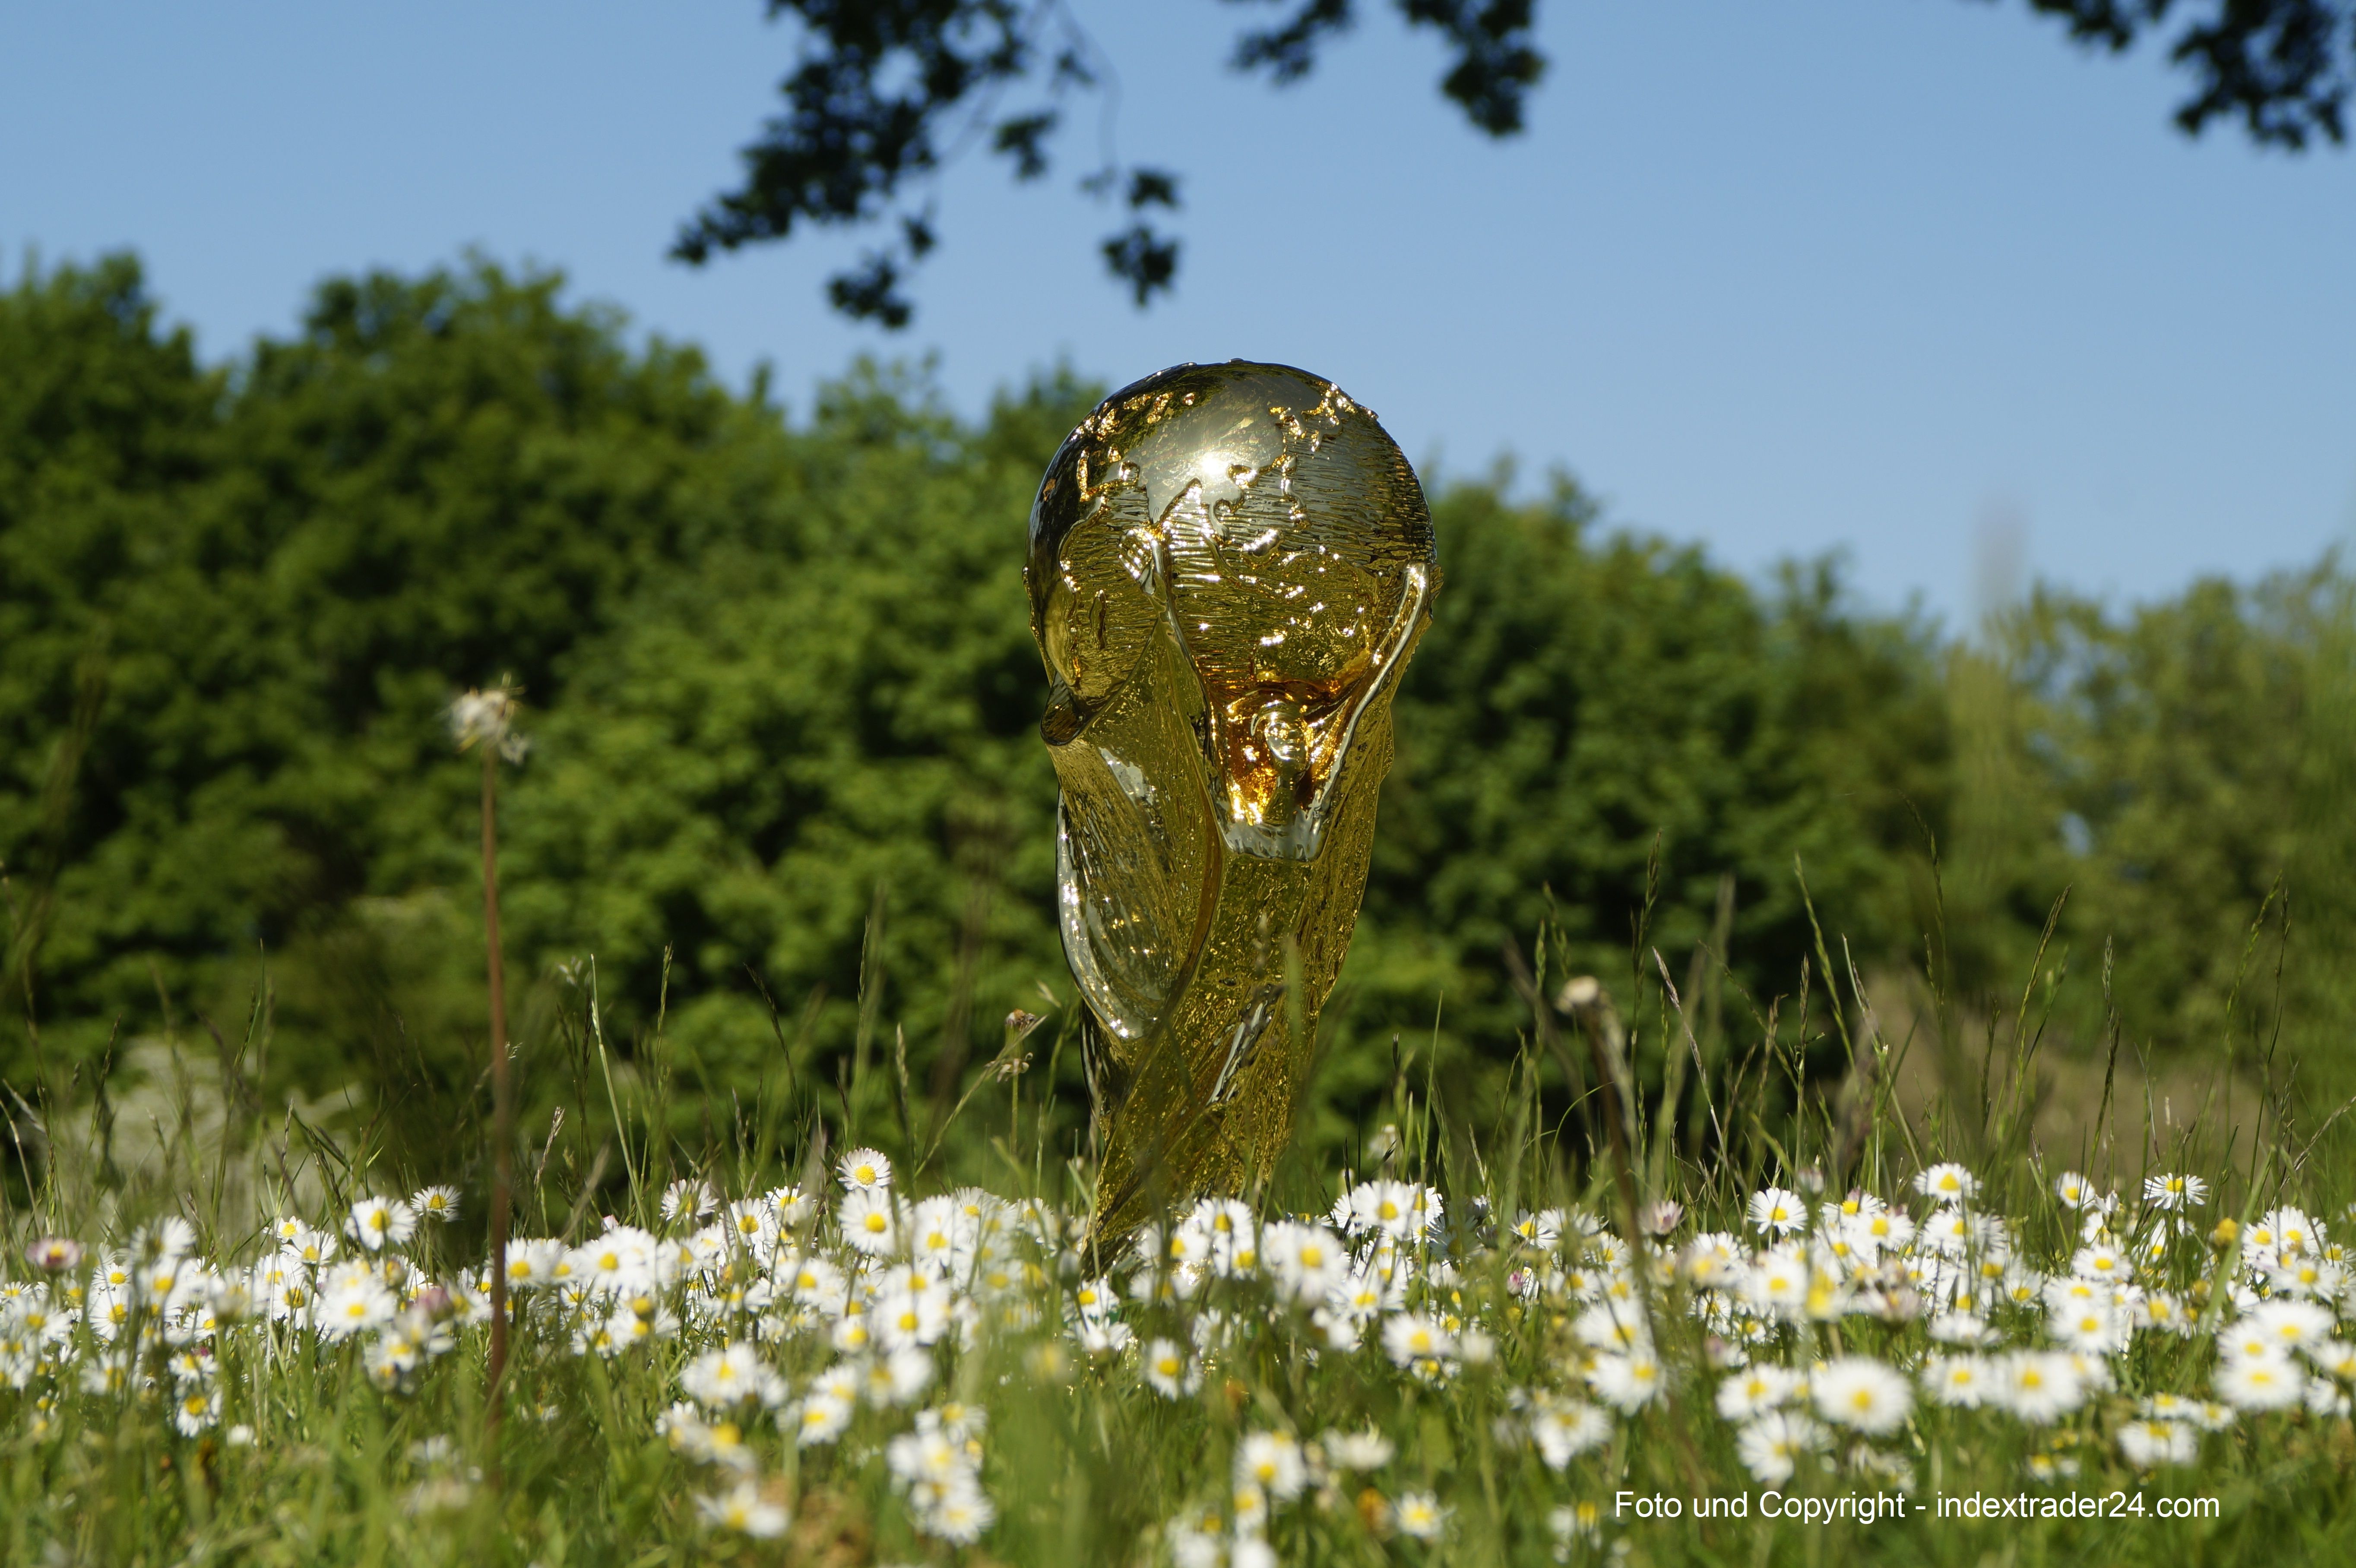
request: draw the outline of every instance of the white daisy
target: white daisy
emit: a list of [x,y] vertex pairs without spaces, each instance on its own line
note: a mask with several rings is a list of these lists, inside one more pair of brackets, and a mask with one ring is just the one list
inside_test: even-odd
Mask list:
[[1858,1356],[1837,1357],[1812,1371],[1809,1389],[1817,1413],[1823,1419],[1871,1435],[1889,1433],[1905,1423],[1912,1405],[1912,1389],[1902,1375],[1876,1359]]
[[861,1147],[848,1152],[837,1165],[838,1176],[842,1187],[851,1191],[879,1191],[889,1189],[893,1180],[893,1168],[889,1158],[879,1151],[869,1147]]
[[1737,1370],[1719,1383],[1715,1403],[1719,1415],[1731,1422],[1745,1422],[1783,1403],[1804,1385],[1804,1380],[1794,1371],[1765,1362]]
[[1552,1470],[1563,1471],[1571,1459],[1601,1445],[1612,1434],[1611,1421],[1600,1411],[1583,1403],[1554,1397],[1541,1398],[1529,1421],[1529,1433],[1544,1461]]
[[1440,1323],[1421,1314],[1401,1313],[1386,1320],[1383,1334],[1385,1351],[1397,1366],[1407,1367],[1418,1362],[1449,1357],[1455,1351],[1454,1337]]
[[1737,1455],[1747,1470],[1762,1486],[1779,1486],[1791,1479],[1799,1457],[1823,1445],[1825,1430],[1806,1415],[1787,1412],[1771,1412],[1740,1428],[1737,1437]]
[[975,1480],[968,1478],[946,1488],[925,1511],[920,1526],[925,1532],[952,1544],[964,1545],[977,1541],[995,1520],[995,1507]]
[[800,1447],[832,1444],[848,1425],[855,1408],[850,1400],[821,1392],[813,1394],[779,1413],[780,1427],[792,1435]]
[[709,1527],[734,1531],[757,1539],[772,1539],[783,1534],[790,1520],[786,1507],[764,1499],[755,1482],[744,1479],[726,1493],[697,1499],[699,1515]]
[[2205,1205],[2208,1194],[2208,1184],[2199,1177],[2170,1173],[2147,1177],[2144,1184],[2144,1195],[2147,1201],[2164,1211],[2174,1211]]
[[2183,1466],[2194,1463],[2198,1454],[2198,1435],[2188,1425],[2173,1421],[2141,1419],[2126,1424],[2119,1431],[2118,1441],[2122,1455],[2132,1465],[2144,1470],[2165,1465]]
[[1423,1541],[1437,1541],[1443,1534],[1449,1511],[1440,1506],[1430,1493],[1411,1492],[1400,1495],[1392,1511],[1393,1522],[1400,1533]]
[[1237,1446],[1233,1466],[1236,1486],[1254,1485],[1271,1499],[1286,1500],[1299,1494],[1308,1478],[1299,1445],[1290,1435],[1278,1431],[1248,1435]]
[[1599,1354],[1588,1374],[1589,1382],[1598,1398],[1624,1413],[1633,1413],[1659,1397],[1665,1387],[1665,1375],[1660,1363],[1649,1349],[1641,1349],[1629,1354]]
[[1335,1469],[1353,1471],[1367,1471],[1378,1469],[1389,1464],[1396,1454],[1395,1444],[1372,1428],[1355,1433],[1327,1432],[1320,1442],[1328,1463]]
[[2024,1421],[2038,1424],[2048,1424],[2079,1406],[2084,1397],[2084,1385],[2074,1360],[2062,1352],[2022,1351],[2008,1357],[1998,1363],[1996,1387],[1988,1401]]
[[2072,1209],[2083,1209],[2096,1199],[2095,1189],[2087,1178],[2076,1172],[2065,1172],[2055,1179],[2053,1189],[2056,1198],[2066,1206]]
[[347,1234],[368,1251],[376,1252],[409,1242],[416,1228],[416,1214],[405,1201],[373,1195],[364,1198],[355,1204],[344,1226]]
[[2306,1396],[2307,1375],[2285,1354],[2228,1355],[2216,1369],[2212,1381],[2220,1398],[2238,1410],[2255,1412],[2284,1410],[2298,1405]]
[[459,1208],[459,1194],[455,1187],[444,1185],[424,1187],[411,1196],[409,1205],[418,1219],[447,1222],[455,1218]]
[[1979,1189],[1978,1180],[1967,1168],[1958,1163],[1946,1162],[1934,1165],[1918,1173],[1913,1183],[1917,1191],[1944,1205],[1953,1205],[1966,1202],[1976,1197]]
[[1996,1383],[1995,1370],[1984,1357],[1972,1355],[1930,1358],[1920,1374],[1926,1392],[1935,1403],[1954,1407],[1976,1408],[1988,1398]]
[[1799,1229],[1805,1221],[1805,1205],[1799,1196],[1786,1189],[1772,1186],[1756,1192],[1749,1201],[1747,1212],[1751,1223],[1762,1233],[1787,1234]]
[[1148,1385],[1164,1397],[1174,1400],[1192,1394],[1200,1384],[1200,1374],[1188,1355],[1174,1340],[1158,1338],[1147,1342],[1143,1349],[1141,1362],[1141,1375]]
[[897,1218],[887,1184],[870,1186],[852,1185],[840,1206],[839,1220],[845,1242],[855,1250],[872,1256],[886,1256],[897,1251]]

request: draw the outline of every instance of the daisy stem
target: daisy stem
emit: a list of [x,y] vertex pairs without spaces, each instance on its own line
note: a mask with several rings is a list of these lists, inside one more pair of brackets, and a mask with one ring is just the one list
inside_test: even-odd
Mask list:
[[496,806],[498,747],[487,744],[482,749],[482,859],[487,955],[493,1118],[493,1175],[489,1230],[491,1316],[485,1432],[494,1444],[488,1472],[497,1477],[496,1441],[501,1420],[509,1329],[505,1253],[510,1222],[512,1119],[513,1115],[497,876]]

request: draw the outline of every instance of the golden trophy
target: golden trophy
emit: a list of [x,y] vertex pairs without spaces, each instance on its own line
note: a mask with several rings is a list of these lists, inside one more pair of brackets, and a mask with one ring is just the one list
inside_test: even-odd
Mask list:
[[1026,585],[1052,693],[1041,726],[1060,781],[1057,872],[1061,939],[1087,1010],[1083,1044],[1100,1143],[1097,1234],[1121,1235],[1164,1209],[1206,1192],[1238,1192],[1269,1169],[1289,1143],[1323,1005],[1345,955],[1367,872],[1379,786],[1392,759],[1391,695],[1429,616],[1438,577],[1429,512],[1414,471],[1374,416],[1329,383],[1290,367],[1237,361],[1169,368],[1112,394],[1066,440],[1043,479],[1030,518]]

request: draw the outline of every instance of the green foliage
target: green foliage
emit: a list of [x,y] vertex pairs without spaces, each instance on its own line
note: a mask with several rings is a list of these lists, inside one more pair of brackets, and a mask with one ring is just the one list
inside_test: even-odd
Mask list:
[[[715,251],[786,240],[812,229],[862,229],[879,240],[855,267],[829,278],[826,293],[837,311],[894,329],[906,326],[916,309],[901,286],[940,240],[934,201],[917,198],[984,132],[1018,182],[1045,176],[1060,131],[1095,119],[1076,112],[1075,94],[1119,95],[1113,63],[1068,6],[983,0],[770,0],[770,16],[791,14],[798,24],[795,61],[778,88],[784,103],[740,154],[744,180],[680,225],[672,256],[700,265]],[[2059,18],[2077,43],[2119,52],[2165,37],[2168,59],[2192,80],[2173,117],[2179,129],[2197,136],[2216,120],[2237,121],[2256,144],[2291,151],[2342,141],[2356,42],[2347,0],[2212,0],[2177,7],[2170,0],[2029,0],[2029,9]],[[1522,132],[1527,101],[1549,68],[1538,40],[1537,0],[1395,0],[1408,27],[1435,32],[1451,59],[1438,88],[1480,132],[1501,139]],[[1145,208],[1178,208],[1179,173],[1107,161],[1083,174],[1077,187],[1101,202],[1124,192],[1130,226],[1098,243],[1108,269],[1143,305],[1173,283],[1182,242],[1147,219]],[[1360,15],[1355,0],[1289,0],[1234,37],[1228,65],[1280,85],[1301,81]]]
[[[1365,1188],[1354,1237],[1316,1239],[1397,1292],[1357,1330],[1328,1314],[1267,1206],[1220,1210],[1221,1249],[1203,1211],[1180,1233],[1196,1264],[1184,1289],[1156,1288],[1164,1246],[1083,1263],[1084,1172],[1014,1173],[905,1218],[898,1250],[862,1258],[825,1164],[806,1148],[676,1138],[651,1100],[626,1103],[618,1129],[568,1095],[559,1162],[519,1158],[521,1232],[579,1245],[566,1285],[520,1289],[497,1427],[487,1420],[481,1237],[434,1220],[364,1252],[345,1224],[364,1195],[404,1192],[369,1147],[274,1125],[140,1152],[53,1116],[59,1157],[30,1203],[0,1213],[0,1562],[286,1564],[1105,1563],[1143,1568],[1189,1562],[1180,1528],[1218,1533],[1255,1512],[1280,1562],[1376,1565],[1725,1564],[2082,1565],[2347,1562],[2356,1536],[2344,1377],[2286,1410],[2201,1408],[2232,1385],[2230,1343],[2344,1303],[2260,1297],[2271,1254],[2206,1240],[2209,1226],[2295,1202],[2320,1249],[2351,1187],[2346,1155],[2308,1165],[2264,1125],[2257,1163],[2206,1157],[2163,1165],[2208,1183],[2188,1216],[2139,1193],[2145,1150],[2130,1136],[2094,1179],[2124,1197],[2098,1238],[2016,1146],[1987,1148],[1970,1203],[1947,1210],[1907,1178],[1964,1150],[1912,1137],[1878,1104],[1855,1180],[1923,1230],[1880,1259],[1924,1281],[1929,1306],[1869,1264],[1824,1264],[1810,1311],[1757,1312],[1737,1278],[1761,1232],[1745,1202],[1782,1151],[1804,1167],[1835,1160],[1838,1129],[1813,1117],[1783,1152],[1755,1100],[1731,1105],[1732,1153],[1694,1166],[1639,1140],[1626,1178],[1683,1210],[1639,1232],[1611,1170],[1574,1171],[1555,1130],[1525,1123],[1472,1166],[1436,1133],[1433,1104],[1410,1089],[1398,1102],[1399,1177],[1434,1184],[1435,1223],[1377,1240]],[[2020,1411],[1998,1369],[2059,1337],[2037,1293],[1983,1292],[1982,1400],[1937,1399],[1935,1373],[1966,1353],[1941,1338],[1935,1213],[1981,1227],[1991,1275],[2070,1279],[2074,1253],[2130,1270],[2138,1299],[2196,1314],[2192,1333],[2149,1324],[2082,1357],[2094,1375],[2039,1413]],[[1808,1435],[1844,1409],[1820,1383],[1781,1403],[1798,1452],[1777,1477],[1722,1391],[1759,1371],[1800,1380],[1859,1357],[1915,1393],[1887,1424]],[[891,1445],[931,1422],[967,1424],[936,1480],[969,1475],[996,1515],[970,1547],[948,1543]],[[924,1385],[876,1398],[878,1356],[843,1330],[916,1309],[896,1283],[914,1277],[946,1317],[911,1356]],[[233,1067],[213,1081],[173,1042],[177,1092],[145,1097],[155,1125],[222,1128]],[[337,1339],[342,1312],[305,1317],[262,1275],[246,1307],[186,1291],[192,1277],[235,1281],[270,1256],[309,1301],[358,1303],[370,1327]],[[1660,1377],[1660,1396],[1613,1400],[1603,1329],[1617,1324]],[[588,1152],[615,1135],[679,1158],[602,1185]],[[2129,1426],[2161,1400],[2188,1448],[2167,1464],[2137,1453]],[[1309,1470],[1253,1498],[1238,1484],[1274,1433]],[[2017,1082],[2000,1098],[1946,1107],[1944,1126],[2001,1125],[2020,1108]],[[1806,1225],[1794,1240],[1827,1259],[1841,1210],[1786,1197]],[[969,1203],[979,1216],[945,1270],[917,1241]],[[337,1254],[312,1272],[282,1248],[277,1222],[295,1218]],[[777,1510],[753,1538],[714,1505],[743,1484]],[[1416,1315],[1448,1346],[1413,1367],[1390,1337]],[[1397,1529],[1416,1493],[1446,1510],[1428,1541]],[[1825,1505],[1904,1496],[1903,1515],[1860,1522]],[[707,1217],[661,1185],[675,1170],[728,1206]],[[1331,1164],[1311,1173],[1302,1206],[1323,1211],[1345,1185]],[[150,1179],[127,1195],[99,1174],[119,1154]],[[1040,1107],[1020,1096],[1000,1109],[1018,1147]],[[2005,1518],[1957,1515],[1964,1498],[2025,1500]],[[828,1427],[825,1388],[846,1374],[860,1390]],[[584,1289],[611,1246],[627,1287]],[[1159,1339],[1177,1369],[1157,1391],[1144,1350]],[[82,1243],[79,1261],[24,1244],[45,1234]],[[2328,1368],[2344,1348],[2309,1341],[2296,1354]],[[188,1255],[155,1258],[167,1216]],[[738,1371],[726,1393],[711,1373],[724,1345]],[[1567,1417],[1546,1455],[1533,1418]],[[1678,1516],[1614,1504],[1667,1495]],[[901,1169],[905,1200],[941,1193]],[[601,1212],[649,1232],[601,1234]],[[69,1289],[93,1310],[60,1315]]]
[[2356,587],[2330,558],[2310,571],[2276,573],[2250,587],[2203,580],[2177,599],[2118,613],[2049,587],[1997,623],[1990,647],[1955,652],[1951,675],[1966,760],[1954,884],[1965,933],[1954,966],[1966,986],[2022,971],[2040,922],[2061,901],[2053,954],[2086,970],[2113,949],[2113,991],[2126,1037],[2136,1045],[2258,1055],[2279,1032],[2329,1076],[2345,1076],[2346,954],[2356,923],[2356,828],[2347,811],[2356,790]]
[[186,330],[163,333],[134,263],[118,258],[91,270],[26,277],[0,309],[0,868],[8,872],[10,1012],[31,1007],[30,965],[57,913],[57,883],[67,882],[65,948],[76,945],[78,873],[94,847],[123,824],[130,810],[112,788],[127,750],[162,742],[100,718],[173,680],[152,639],[199,577],[181,539],[180,499],[209,469],[209,442],[224,379],[198,370]]
[[[1017,579],[1024,516],[1039,468],[1094,393],[1066,375],[1040,380],[966,423],[905,374],[857,368],[801,418],[718,385],[693,349],[627,340],[621,318],[491,266],[324,283],[297,334],[211,369],[159,321],[133,261],[26,275],[0,303],[0,824],[11,931],[0,1076],[25,1085],[198,1014],[259,1040],[271,1093],[339,1092],[400,1150],[475,1125],[484,1062],[475,769],[453,753],[442,712],[456,690],[509,674],[524,685],[533,755],[505,786],[503,877],[527,1063],[563,1055],[551,1019],[592,958],[612,1063],[627,1077],[668,1033],[679,1117],[724,1116],[781,1070],[844,1125],[921,1144],[994,1051],[1006,1011],[1067,990],[1051,913],[1053,781],[1034,730],[1044,690]],[[2115,938],[2125,1026],[2137,1043],[2213,1043],[2233,987],[2309,1045],[2347,1011],[2321,954],[2347,933],[2351,634],[2345,580],[2329,569],[2247,592],[2212,586],[2126,619],[2048,593],[1989,651],[1942,649],[1922,622],[1861,612],[1821,563],[1760,587],[1665,542],[1608,532],[1569,482],[1526,504],[1498,482],[1451,485],[1433,498],[1445,580],[1434,624],[1403,687],[1375,869],[1310,1115],[1312,1146],[1333,1147],[1393,1086],[1387,1037],[1431,1031],[1469,1108],[1494,1106],[1530,1012],[1514,966],[1597,972],[1634,1004],[1664,962],[1708,1019],[1768,1011],[1815,966],[1815,1029],[1788,1042],[1825,1071],[1845,1067],[1823,1024],[1822,960],[1884,967],[1937,928],[1950,991],[1967,1006],[2022,973],[2049,906],[2070,885],[2062,946],[2083,969]],[[2286,869],[2299,933],[2280,997],[2244,937]],[[1082,1100],[1076,1055],[1041,1039],[1071,1128]],[[1657,1018],[1634,1030],[1640,1076],[1668,1075]],[[2102,1020],[2091,1000],[2071,1028],[2091,1042]]]
[[[16,466],[61,448],[79,474],[11,485],[5,613],[28,624],[11,643],[9,828],[0,845],[14,864],[24,853],[30,759],[59,730],[73,659],[95,661],[108,691],[75,786],[42,971],[54,978],[56,1011],[110,1014],[201,983],[229,951],[299,941],[360,896],[400,892],[463,873],[467,769],[447,765],[439,713],[454,688],[511,669],[534,688],[550,685],[568,648],[610,617],[626,585],[688,547],[747,461],[741,407],[712,387],[692,352],[625,353],[611,321],[556,308],[554,279],[512,283],[494,272],[325,285],[297,340],[262,344],[231,383],[196,373],[182,338],[155,340],[134,268],[119,261],[93,274],[27,281],[8,304],[9,341],[32,374],[81,351],[17,325],[73,304],[84,341],[116,324],[113,362],[92,357],[92,379],[122,385],[102,405],[64,383],[8,433]],[[87,433],[70,442],[42,427],[79,419]],[[47,656],[19,661],[13,650],[42,640]]]
[[519,945],[541,955],[594,955],[625,1023],[651,1022],[668,947],[674,1019],[689,1070],[715,1093],[748,1080],[776,1046],[768,998],[809,1031],[796,1067],[829,1082],[853,1042],[870,916],[881,912],[870,987],[938,1094],[954,1090],[973,1032],[995,1041],[998,1019],[1062,975],[1052,913],[1055,781],[1035,729],[1045,694],[1021,591],[1021,535],[1042,460],[1090,400],[1076,385],[1049,382],[970,432],[924,409],[907,387],[862,371],[825,397],[796,448],[792,498],[774,521],[710,548],[692,567],[644,587],[615,635],[584,648],[513,798],[513,911]]
[[[986,123],[991,150],[1008,158],[1018,181],[1042,178],[1076,93],[1106,92],[1108,111],[1119,96],[1103,52],[1067,9],[989,0],[772,0],[771,15],[793,14],[800,25],[796,66],[779,85],[785,107],[742,152],[744,181],[682,224],[671,251],[676,259],[701,265],[715,251],[783,240],[809,228],[866,228],[884,220],[897,232],[826,285],[830,304],[847,315],[901,329],[915,313],[900,284],[939,240],[933,204],[910,205],[915,189],[930,183]],[[1438,30],[1457,58],[1440,88],[1481,130],[1499,137],[1521,131],[1523,101],[1545,66],[1533,46],[1530,0],[1506,0],[1476,12],[1427,0],[1401,0],[1408,22]],[[1147,209],[1180,208],[1179,177],[1168,170],[1107,161],[1081,176],[1078,188],[1099,201],[1121,195],[1129,226],[1098,243],[1108,271],[1128,286],[1141,308],[1173,283],[1181,244],[1157,229]],[[1350,22],[1350,0],[1310,0],[1299,14],[1273,27],[1248,28],[1237,38],[1233,64],[1288,82],[1308,72],[1321,42]]]
[[1566,482],[1546,505],[1510,507],[1489,486],[1458,486],[1434,510],[1445,579],[1435,618],[1398,699],[1399,762],[1387,793],[1366,908],[1387,981],[1368,962],[1353,969],[1367,987],[1387,987],[1428,1024],[1435,983],[1472,1037],[1509,1040],[1528,1013],[1505,985],[1501,949],[1527,947],[1542,922],[1562,930],[1579,968],[1608,975],[1653,974],[1652,945],[1678,963],[1709,933],[1723,877],[1731,877],[1732,931],[1719,955],[1761,993],[1789,986],[1811,941],[1794,863],[1799,857],[1816,899],[1857,930],[1903,930],[1909,912],[1904,849],[1921,837],[1912,814],[1940,817],[1946,786],[1947,726],[1926,632],[1915,623],[1876,621],[1842,604],[1830,567],[1788,571],[1770,598],[1691,549],[1621,534],[1595,539],[1593,506]]

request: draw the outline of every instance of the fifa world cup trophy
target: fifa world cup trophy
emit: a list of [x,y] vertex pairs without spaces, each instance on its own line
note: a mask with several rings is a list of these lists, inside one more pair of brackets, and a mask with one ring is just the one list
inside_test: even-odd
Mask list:
[[1052,684],[1042,729],[1060,781],[1057,872],[1062,944],[1086,1004],[1085,1054],[1101,1147],[1097,1233],[1116,1236],[1201,1193],[1240,1191],[1269,1168],[1290,1142],[1321,1008],[1344,957],[1367,873],[1379,786],[1392,759],[1391,697],[1429,616],[1439,580],[1429,514],[1417,475],[1374,416],[1328,382],[1289,367],[1239,361],[1170,368],[1114,393],[1066,440],[1042,482],[1031,516],[1026,578],[1034,630]]

